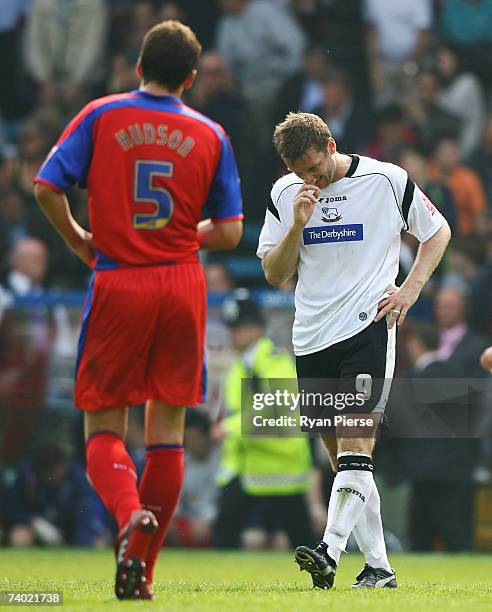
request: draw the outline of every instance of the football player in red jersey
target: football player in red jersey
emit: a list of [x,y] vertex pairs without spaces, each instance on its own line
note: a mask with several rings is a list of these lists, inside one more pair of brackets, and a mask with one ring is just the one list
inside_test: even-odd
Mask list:
[[[242,235],[242,205],[237,167],[229,140],[220,126],[182,103],[181,96],[193,83],[202,46],[188,27],[176,21],[165,21],[153,27],[145,36],[138,65],[141,89],[92,101],[69,123],[35,178],[35,195],[45,214],[71,249],[94,270],[84,308],[76,370],[75,403],[85,414],[87,473],[100,497],[119,524],[115,594],[119,599],[151,598],[154,565],[177,502],[183,479],[183,438],[185,406],[193,406],[202,401],[205,386],[204,339],[206,312],[206,284],[197,253],[199,249],[233,249]],[[147,463],[138,490],[134,465],[124,445],[128,406],[146,402]],[[88,189],[91,233],[81,228],[73,218],[64,192],[75,183]]]

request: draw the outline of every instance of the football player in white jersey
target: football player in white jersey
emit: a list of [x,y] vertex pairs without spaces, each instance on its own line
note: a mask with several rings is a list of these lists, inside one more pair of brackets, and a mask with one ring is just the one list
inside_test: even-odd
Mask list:
[[[318,116],[307,113],[291,113],[275,128],[274,145],[291,173],[278,180],[273,187],[257,251],[268,283],[280,287],[297,272],[298,278],[295,299],[296,307],[293,340],[299,382],[308,379],[352,380],[361,378],[384,381],[372,394],[370,407],[376,425],[359,436],[342,428],[322,434],[336,475],[329,503],[327,524],[323,539],[316,549],[303,546],[296,548],[295,561],[311,574],[314,586],[326,589],[332,587],[337,566],[352,531],[367,562],[353,585],[360,588],[397,587],[396,576],[388,561],[381,522],[379,494],[373,476],[372,454],[377,425],[384,410],[394,369],[396,327],[401,325],[445,251],[451,232],[444,218],[402,168],[365,157],[339,153],[328,127]],[[414,265],[399,289],[394,284],[398,271],[401,229],[414,235],[420,243]]]

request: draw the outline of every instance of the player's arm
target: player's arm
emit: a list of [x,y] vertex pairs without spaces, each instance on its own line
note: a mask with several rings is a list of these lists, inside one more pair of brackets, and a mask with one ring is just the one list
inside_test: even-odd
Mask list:
[[210,217],[199,223],[197,229],[200,248],[207,250],[231,250],[237,246],[242,236],[243,224],[242,199],[238,169],[230,141],[223,130],[219,128],[218,133],[220,141],[220,153],[216,170],[211,185],[205,209]]
[[92,240],[92,234],[81,227],[72,216],[67,198],[65,193],[56,191],[47,185],[37,182],[34,188],[34,195],[41,209],[63,239],[74,253],[80,257],[89,267],[95,256],[95,252]]
[[293,202],[293,222],[290,228],[278,243],[263,256],[262,264],[267,282],[274,286],[280,287],[296,272],[304,227],[312,216],[320,191],[317,186],[303,184],[295,196]]
[[206,250],[212,251],[217,250],[230,250],[235,248],[239,243],[241,239],[243,230],[243,223],[241,219],[237,219],[229,221],[219,222],[215,222],[210,219],[206,219],[198,224],[198,239],[200,243],[200,248]]
[[392,311],[388,327],[392,327],[396,321],[398,325],[402,324],[409,309],[417,300],[423,288],[440,261],[451,238],[451,231],[446,220],[443,217],[441,226],[431,238],[419,245],[415,261],[407,277],[398,290],[390,296],[379,303],[378,308],[380,309],[374,321],[378,321]]
[[67,244],[86,264],[90,265],[95,255],[92,239],[92,234],[84,230],[73,218],[65,192],[71,187],[76,184],[82,187],[86,186],[88,173],[92,157],[93,144],[92,133],[96,114],[92,112],[94,103],[90,103],[80,111],[68,125],[63,132],[41,167],[35,179],[34,195],[39,205],[49,220]]

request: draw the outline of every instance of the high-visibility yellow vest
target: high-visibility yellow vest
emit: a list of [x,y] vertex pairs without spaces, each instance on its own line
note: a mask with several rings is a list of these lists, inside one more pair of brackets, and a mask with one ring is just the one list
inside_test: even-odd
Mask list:
[[224,486],[235,477],[239,475],[244,490],[251,495],[289,495],[302,493],[309,489],[312,461],[308,438],[300,433],[298,437],[279,437],[271,438],[241,436],[241,379],[250,379],[254,376],[257,385],[268,392],[268,379],[291,379],[296,390],[296,372],[293,357],[285,350],[277,348],[269,338],[263,338],[254,346],[250,369],[246,366],[241,355],[235,359],[227,372],[224,384],[224,398],[226,407],[231,413],[223,422],[223,426],[227,433],[224,443],[221,464],[217,478],[218,486]]

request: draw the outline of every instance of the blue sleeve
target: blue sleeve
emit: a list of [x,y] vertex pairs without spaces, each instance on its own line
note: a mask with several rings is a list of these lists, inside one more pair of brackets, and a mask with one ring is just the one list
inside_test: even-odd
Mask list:
[[236,162],[230,142],[226,135],[221,135],[221,154],[214,178],[212,182],[206,207],[207,212],[213,220],[227,220],[237,218],[242,218],[242,200],[239,175]]
[[49,185],[60,191],[65,191],[77,183],[81,187],[86,187],[87,176],[91,161],[93,148],[92,131],[95,117],[93,113],[88,113],[85,108],[72,121],[63,132],[57,143],[52,149],[41,168],[35,180]]

